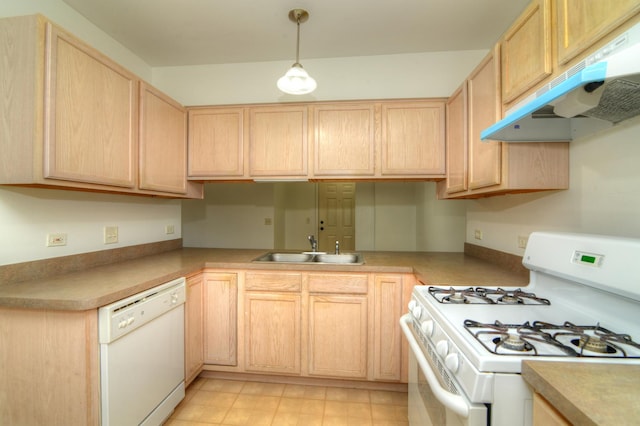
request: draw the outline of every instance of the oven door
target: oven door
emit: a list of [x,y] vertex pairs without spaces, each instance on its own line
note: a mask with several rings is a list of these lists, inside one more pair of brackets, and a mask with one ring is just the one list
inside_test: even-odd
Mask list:
[[454,393],[442,386],[436,372],[431,363],[424,354],[423,349],[416,338],[411,327],[412,319],[410,314],[406,314],[400,319],[400,324],[410,346],[409,357],[409,405],[408,409],[409,421],[411,425],[454,426],[486,426],[488,422],[488,410],[486,405],[471,403],[462,392]]

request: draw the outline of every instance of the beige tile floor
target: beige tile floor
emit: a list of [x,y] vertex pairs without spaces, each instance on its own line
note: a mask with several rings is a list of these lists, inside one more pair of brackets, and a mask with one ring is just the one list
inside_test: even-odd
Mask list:
[[199,378],[187,388],[186,396],[164,426],[203,426],[207,425],[296,426],[330,425],[334,426],[349,425],[373,425],[404,426],[408,425],[407,412],[407,394],[400,392],[369,390],[333,387],[266,383],[204,378]]

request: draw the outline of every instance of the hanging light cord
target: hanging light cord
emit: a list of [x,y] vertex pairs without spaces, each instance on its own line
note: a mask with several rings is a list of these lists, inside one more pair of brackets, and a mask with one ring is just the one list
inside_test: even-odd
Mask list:
[[299,62],[299,56],[300,36],[300,18],[299,14],[296,18],[297,28],[297,32],[296,51],[296,60],[295,65],[300,65]]

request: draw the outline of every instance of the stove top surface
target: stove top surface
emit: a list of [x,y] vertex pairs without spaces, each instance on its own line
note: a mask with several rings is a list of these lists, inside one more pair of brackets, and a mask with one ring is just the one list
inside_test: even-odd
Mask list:
[[447,304],[483,304],[492,305],[496,304],[505,305],[550,305],[550,301],[546,299],[538,297],[533,293],[526,292],[519,288],[515,289],[492,288],[480,287],[472,287],[457,289],[452,287],[446,288],[430,286],[428,289],[429,294],[440,303]]

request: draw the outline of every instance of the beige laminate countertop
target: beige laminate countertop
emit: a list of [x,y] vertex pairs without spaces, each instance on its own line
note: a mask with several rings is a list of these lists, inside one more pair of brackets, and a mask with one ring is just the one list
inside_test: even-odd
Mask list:
[[414,273],[421,282],[428,285],[523,286],[527,285],[527,277],[478,258],[460,253],[418,252],[363,252],[365,265],[289,264],[268,264],[251,261],[269,250],[257,250],[189,248],[183,248],[162,253],[96,267],[82,271],[37,280],[0,284],[0,307],[10,307],[26,309],[85,310],[98,308],[179,277],[191,274],[204,268],[227,269],[303,270],[357,272],[398,273]]
[[574,425],[616,425],[637,425],[640,421],[640,365],[621,365],[569,362],[524,361],[522,368],[522,377],[568,420]]

